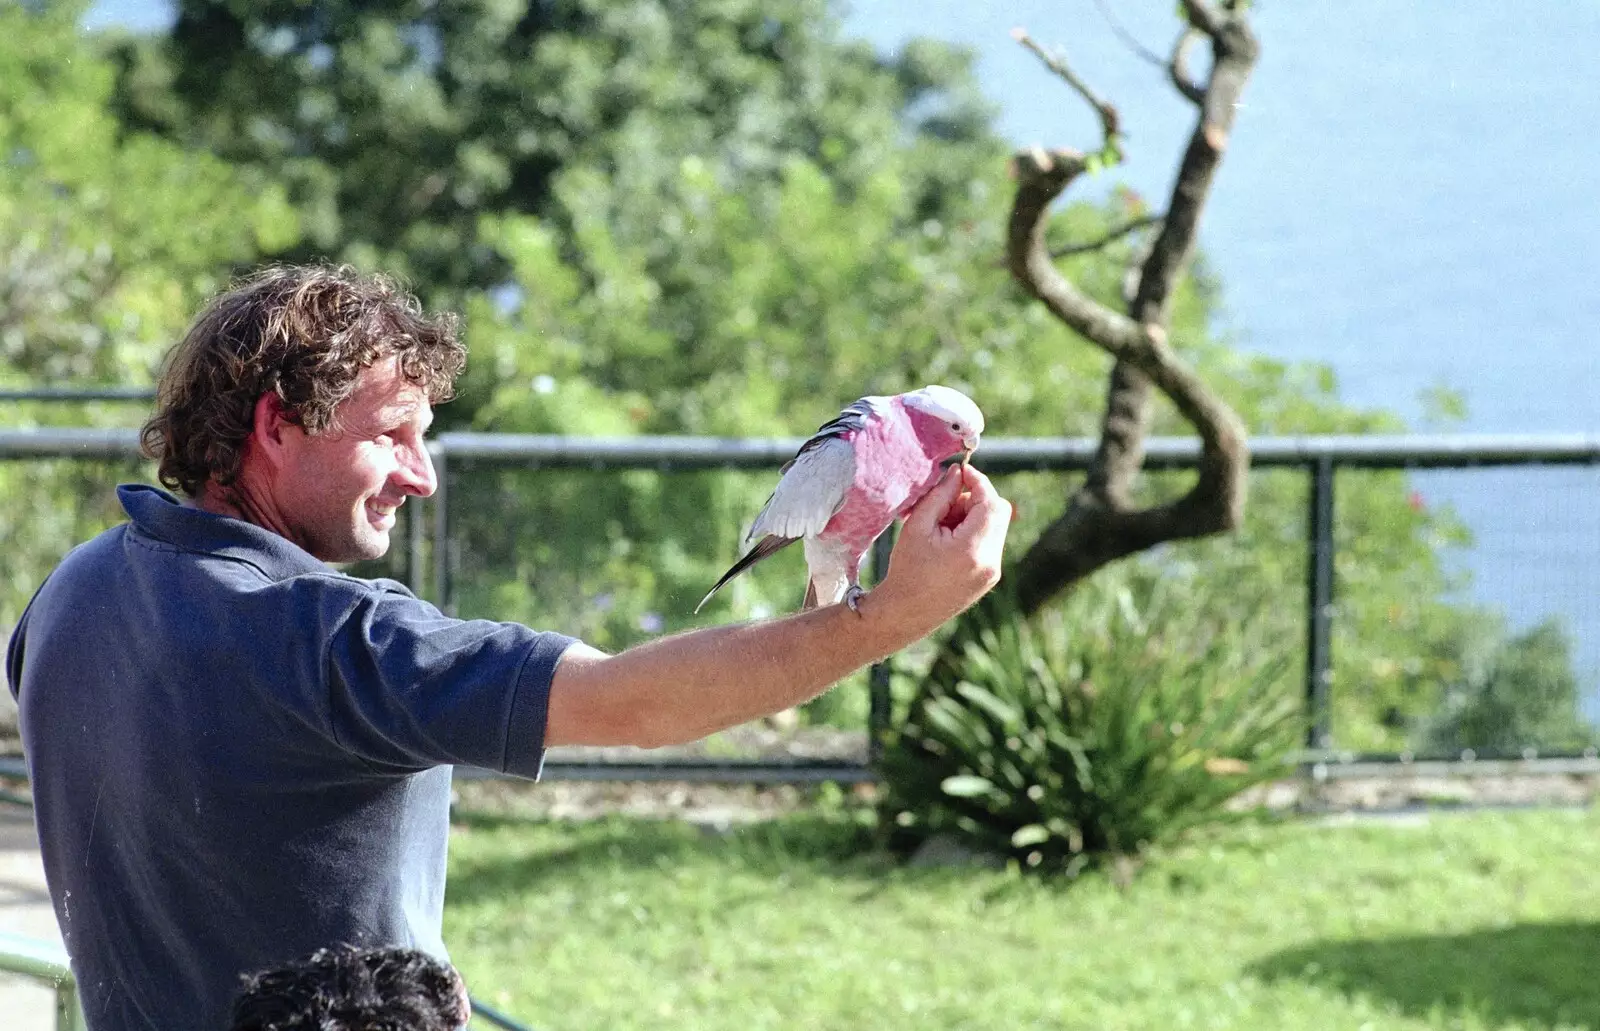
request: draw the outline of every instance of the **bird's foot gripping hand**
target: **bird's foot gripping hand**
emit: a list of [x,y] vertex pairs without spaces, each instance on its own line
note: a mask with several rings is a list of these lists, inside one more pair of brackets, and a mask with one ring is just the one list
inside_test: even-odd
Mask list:
[[850,584],[845,591],[843,602],[854,612],[860,615],[860,601],[868,593],[857,584]]

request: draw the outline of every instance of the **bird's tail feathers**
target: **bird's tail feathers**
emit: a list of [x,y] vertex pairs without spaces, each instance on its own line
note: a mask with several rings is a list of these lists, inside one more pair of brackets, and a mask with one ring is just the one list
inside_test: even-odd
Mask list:
[[748,551],[718,580],[694,609],[696,615],[716,592],[740,573],[799,539],[768,535],[762,538]]

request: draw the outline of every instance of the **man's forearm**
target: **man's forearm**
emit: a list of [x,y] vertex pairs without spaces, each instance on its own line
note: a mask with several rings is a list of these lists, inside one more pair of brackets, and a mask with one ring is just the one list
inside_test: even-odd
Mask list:
[[839,604],[776,619],[696,630],[651,641],[610,657],[578,645],[556,668],[547,731],[547,744],[631,744],[650,747],[681,743],[808,701],[855,670],[895,652],[931,629],[889,622],[885,604],[870,593],[862,599],[859,614]]

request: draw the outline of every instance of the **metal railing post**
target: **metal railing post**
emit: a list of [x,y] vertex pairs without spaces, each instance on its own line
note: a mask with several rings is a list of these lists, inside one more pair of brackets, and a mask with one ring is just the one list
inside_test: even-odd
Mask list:
[[452,592],[450,531],[449,526],[449,502],[451,471],[447,451],[441,443],[434,443],[431,447],[438,488],[431,499],[432,511],[432,558],[434,568],[432,590],[436,606],[447,615],[454,615]]
[[55,1015],[56,1031],[86,1031],[86,1022],[75,984],[58,984],[55,989]]
[[531,1031],[531,1029],[483,1003],[475,997],[469,997],[473,1024],[481,1020],[507,1031]]
[[1312,463],[1308,526],[1308,592],[1306,666],[1307,746],[1313,750],[1326,750],[1332,747],[1330,696],[1332,676],[1331,649],[1334,578],[1334,463],[1331,457],[1323,456]]
[[156,393],[154,388],[144,387],[103,386],[99,387],[41,387],[31,387],[0,389],[0,402],[44,402],[75,403],[101,401],[128,402],[148,402],[154,400]]
[[55,1031],[85,1031],[86,1026],[74,976],[65,949],[57,942],[25,937],[0,931],[0,971],[21,975],[49,987],[54,994]]
[[407,586],[419,597],[423,597],[425,587],[424,580],[426,575],[423,554],[426,530],[425,523],[425,513],[421,504],[414,501],[404,507],[406,527],[406,557],[405,574]]
[[[868,723],[868,766],[875,766],[881,755],[884,735],[888,730],[892,714],[890,659],[885,659],[871,666],[868,676],[869,698]],[[881,582],[888,569],[897,529],[892,525],[872,544],[871,565],[874,584]]]

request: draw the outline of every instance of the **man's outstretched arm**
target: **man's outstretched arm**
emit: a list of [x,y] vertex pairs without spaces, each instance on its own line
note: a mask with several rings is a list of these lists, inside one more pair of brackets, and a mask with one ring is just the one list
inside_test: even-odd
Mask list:
[[953,469],[908,515],[882,582],[861,601],[859,615],[841,603],[775,619],[697,630],[651,641],[612,656],[581,644],[571,646],[558,665],[551,685],[546,745],[634,745],[652,747],[685,742],[810,700],[850,673],[918,641],[986,594],[998,581],[1011,508],[982,473],[962,465]]

